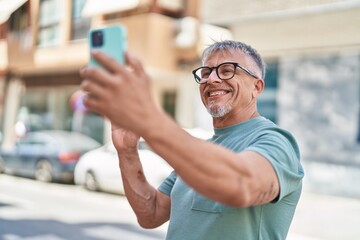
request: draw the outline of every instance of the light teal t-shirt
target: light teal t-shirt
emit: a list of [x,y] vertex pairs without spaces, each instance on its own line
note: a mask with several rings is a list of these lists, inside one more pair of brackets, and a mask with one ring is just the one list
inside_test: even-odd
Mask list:
[[300,163],[300,155],[296,141],[290,133],[282,129],[263,117],[257,117],[242,123],[219,129],[214,129],[215,133],[210,141],[223,146],[236,152],[247,150],[255,151],[269,160],[276,172],[280,185],[280,195],[274,202],[258,206],[243,208],[230,207],[211,200],[204,197],[185,184],[174,172],[160,185],[159,190],[171,197],[171,209],[170,220],[166,239],[171,240],[272,240],[285,240],[301,193],[303,169]]

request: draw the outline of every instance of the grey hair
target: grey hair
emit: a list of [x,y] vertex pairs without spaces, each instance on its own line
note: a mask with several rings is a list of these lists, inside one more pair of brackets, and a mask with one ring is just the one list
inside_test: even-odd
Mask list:
[[249,45],[246,44],[242,42],[230,40],[224,40],[226,41],[222,41],[216,42],[207,47],[203,52],[202,57],[202,61],[203,63],[206,59],[208,57],[214,53],[220,50],[224,50],[228,51],[233,50],[238,50],[246,54],[253,59],[256,64],[258,67],[261,73],[261,78],[265,80],[266,68],[266,64],[259,53],[253,48]]

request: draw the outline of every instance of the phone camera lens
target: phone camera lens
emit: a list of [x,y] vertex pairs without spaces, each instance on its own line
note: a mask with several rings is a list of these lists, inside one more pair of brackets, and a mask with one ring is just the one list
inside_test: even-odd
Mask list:
[[95,47],[99,47],[103,45],[103,32],[101,31],[96,31],[92,32],[92,45]]

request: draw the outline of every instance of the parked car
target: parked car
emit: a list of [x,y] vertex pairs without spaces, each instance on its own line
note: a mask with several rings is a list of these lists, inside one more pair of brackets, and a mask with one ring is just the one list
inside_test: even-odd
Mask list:
[[93,149],[98,148],[101,144],[89,137],[80,133],[56,130],[46,130],[44,131],[29,132],[24,137],[17,141],[14,147],[10,149],[2,149],[0,155],[0,164],[6,173],[9,173],[21,176],[32,177],[39,181],[48,182],[56,181],[67,182],[73,182],[75,164],[83,154]]
[[[100,191],[119,194],[124,194],[124,191],[119,166],[117,153],[112,142],[108,142],[108,143],[97,149],[90,151],[82,156],[75,167],[74,178],[75,184],[81,185],[91,191]],[[143,167],[144,173],[150,183],[154,185],[158,185],[171,173],[172,169],[162,158],[148,148],[148,147],[143,140],[139,145],[139,154]]]
[[[75,167],[74,178],[75,184],[81,185],[91,191],[100,191],[119,194],[124,194],[124,191],[119,166],[117,153],[112,142],[108,142],[108,143],[97,149],[90,151],[82,156]],[[141,139],[139,145],[139,154],[143,167],[144,173],[149,183],[156,187],[170,174],[173,169],[158,155],[152,151],[143,139]],[[190,134],[203,139],[209,139],[212,133],[199,129],[186,129]]]

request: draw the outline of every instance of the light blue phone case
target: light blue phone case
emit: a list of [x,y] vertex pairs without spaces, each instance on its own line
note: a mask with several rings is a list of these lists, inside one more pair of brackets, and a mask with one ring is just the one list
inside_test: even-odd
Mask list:
[[[125,63],[125,52],[127,45],[127,34],[125,26],[115,25],[114,26],[110,26],[102,28],[95,29],[91,29],[88,34],[88,38],[90,47],[90,50],[96,49],[104,52],[111,56],[121,63]],[[103,35],[103,44],[100,46],[94,46],[92,35],[92,33],[97,31],[101,31]],[[102,66],[97,62],[96,62],[90,55],[89,66]]]

